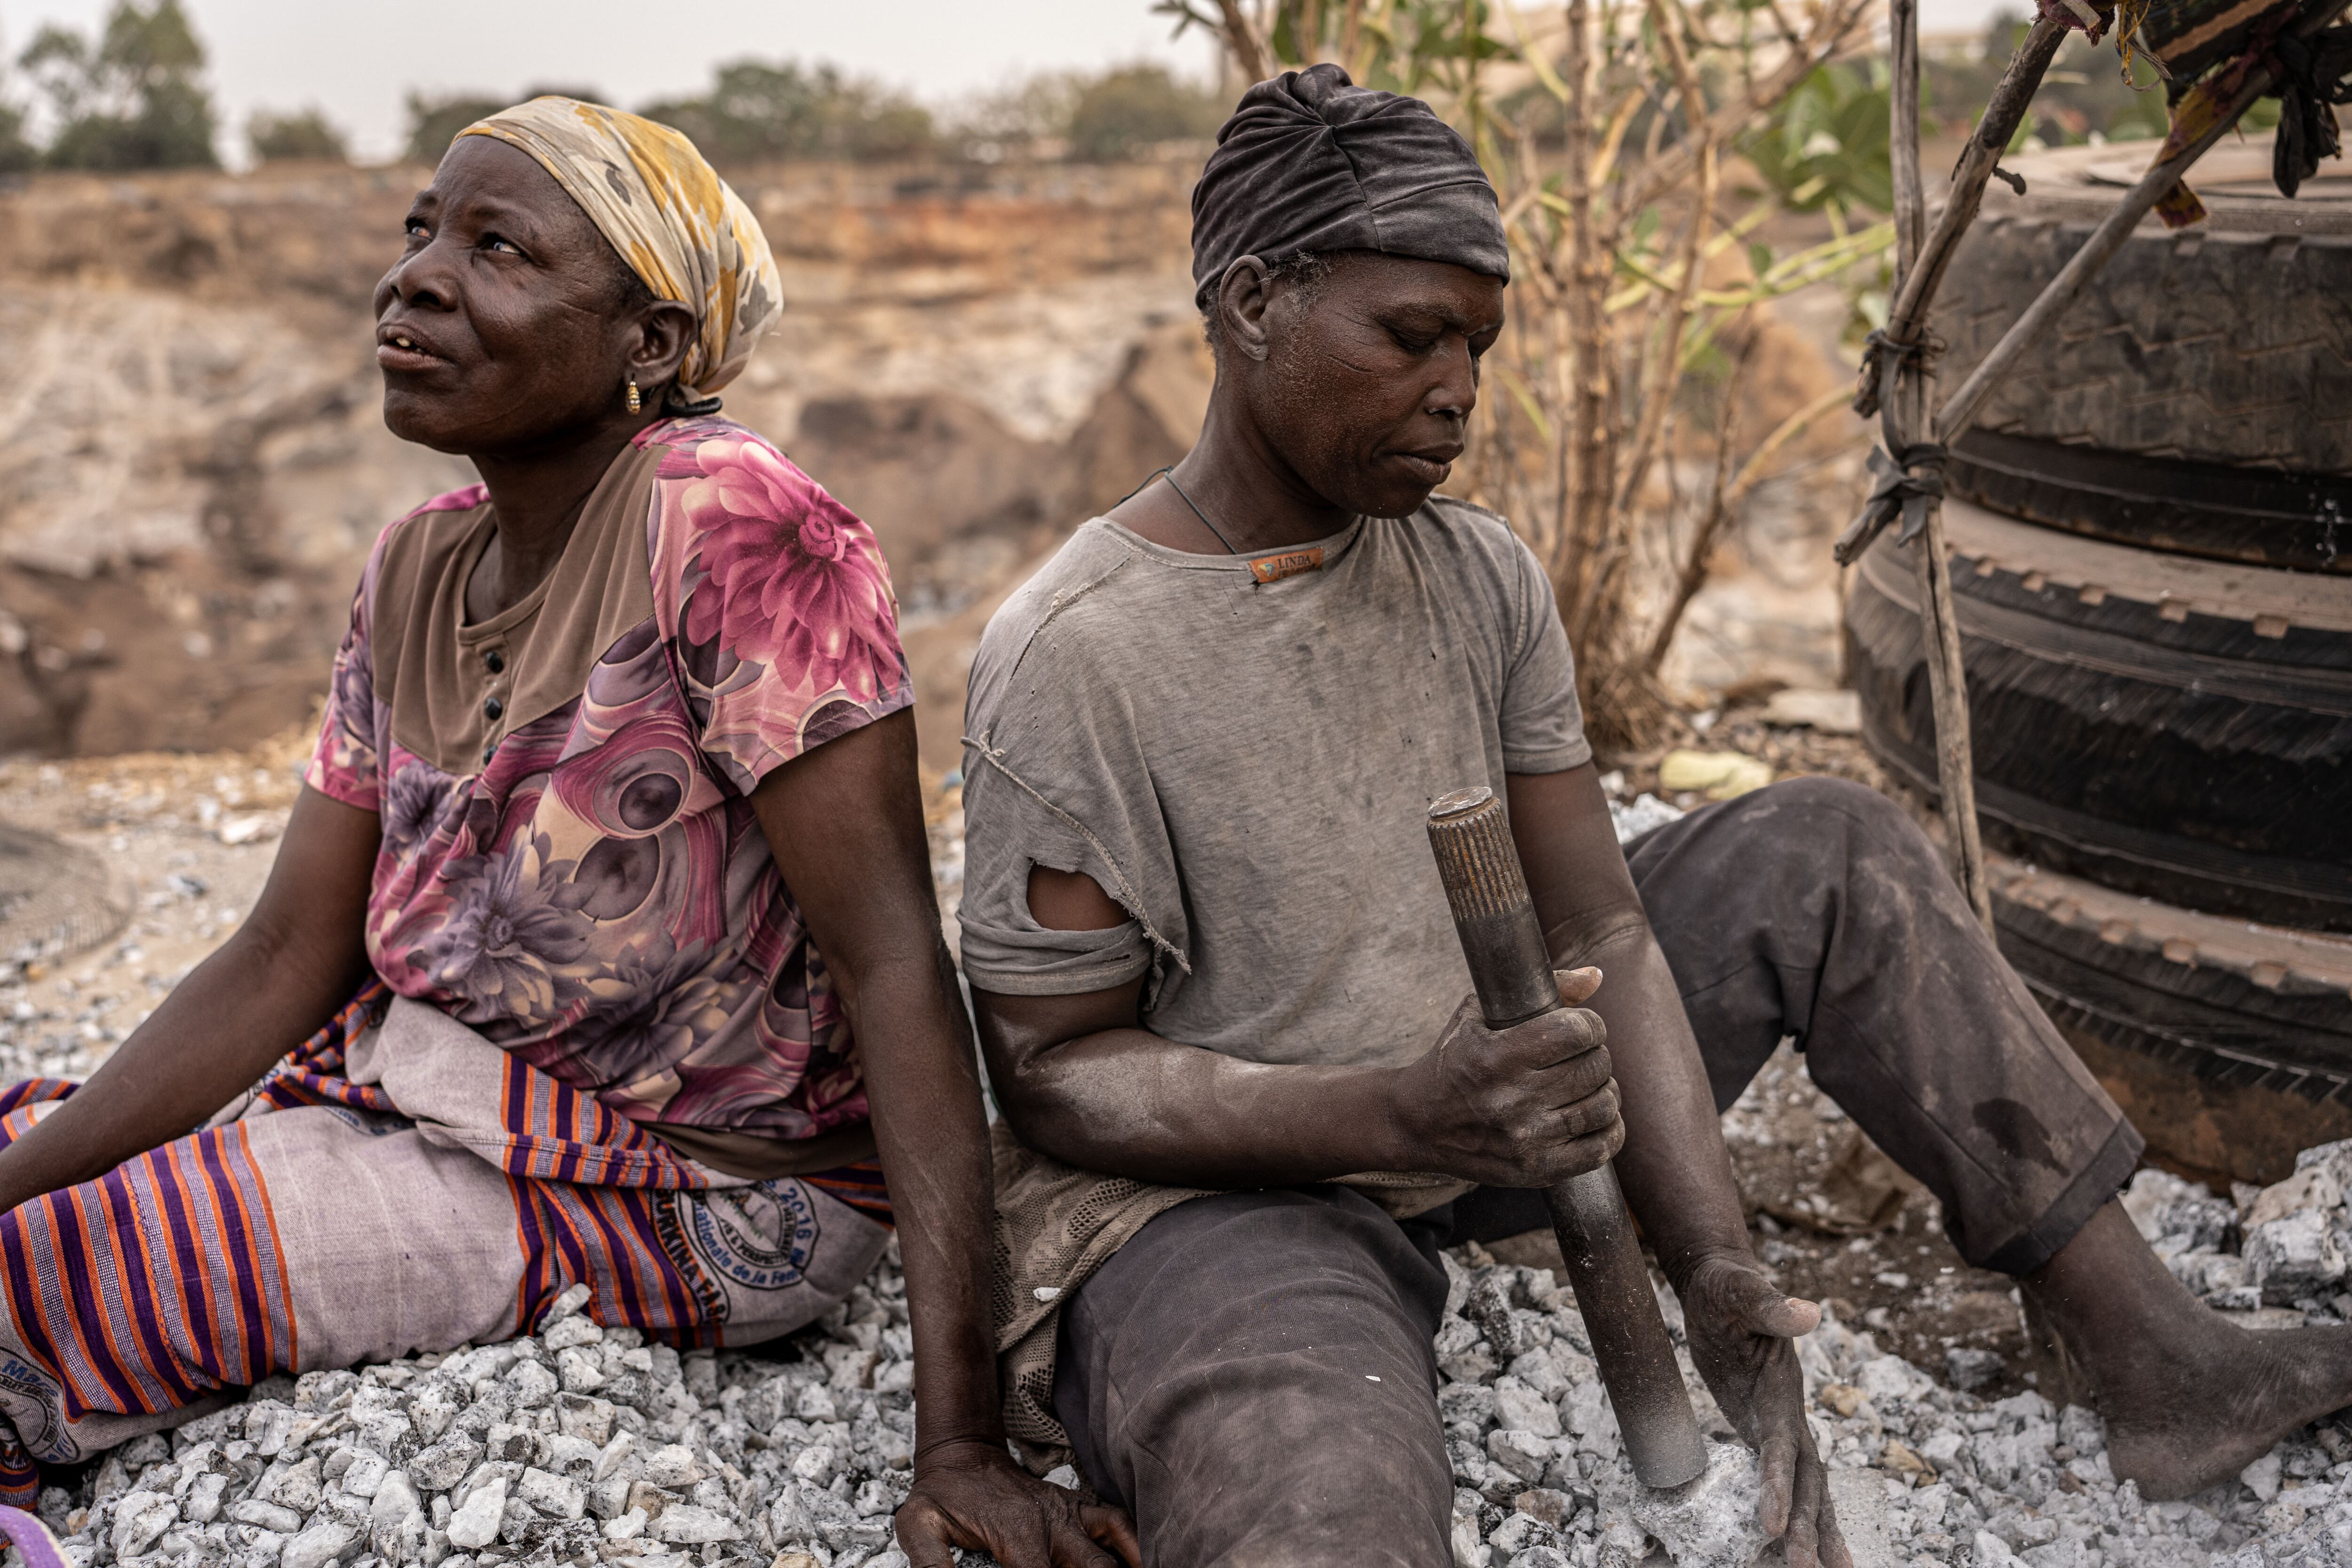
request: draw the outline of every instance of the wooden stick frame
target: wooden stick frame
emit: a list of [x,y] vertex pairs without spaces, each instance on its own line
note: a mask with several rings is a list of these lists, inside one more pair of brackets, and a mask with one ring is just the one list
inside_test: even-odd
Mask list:
[[[2032,343],[2039,341],[2187,172],[2276,80],[2275,72],[2257,63],[2205,131],[2150,168],[1932,417],[1927,416],[1926,321],[1950,260],[1980,206],[1982,193],[2068,30],[2046,18],[2036,21],[2004,73],[1953,174],[1951,193],[1932,234],[1927,234],[1918,162],[1919,68],[1916,0],[1889,0],[1891,75],[1890,152],[1897,230],[1897,284],[1886,327],[1875,335],[1853,403],[1858,414],[1879,413],[1885,450],[1916,479],[1925,468],[1924,528],[1913,543],[1937,740],[1939,792],[1958,880],[1989,935],[1994,927],[1977,815],[1965,672],[1940,503],[1942,452],[1971,426],[1985,400]],[[1839,538],[1833,552],[1842,566],[1855,562],[1890,519],[1887,509],[1873,507]],[[2326,0],[2294,25],[2293,33],[2306,39],[2339,18],[2352,0]]]

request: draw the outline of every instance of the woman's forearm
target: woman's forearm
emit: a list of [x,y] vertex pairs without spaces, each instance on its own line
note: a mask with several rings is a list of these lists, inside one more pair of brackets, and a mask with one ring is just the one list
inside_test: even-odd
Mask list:
[[1723,1142],[1706,1069],[1670,969],[1647,925],[1634,921],[1588,944],[1553,938],[1556,963],[1598,966],[1605,977],[1587,1005],[1605,1021],[1626,1136],[1615,1162],[1630,1205],[1651,1240],[1668,1279],[1678,1283],[1703,1256],[1748,1248],[1745,1211]]
[[919,1454],[974,1438],[1003,1454],[994,1371],[992,1178],[971,1038],[940,931],[922,819],[912,714],[905,710],[821,745],[771,773],[751,797],[786,886],[793,889],[850,1021],[898,1225],[916,1353]]
[[1227,1189],[1323,1182],[1365,1171],[1417,1168],[1394,1105],[1398,1076],[1391,1069],[1254,1063],[1167,1039],[1138,1026],[1094,1032],[1045,1050],[1021,1052],[1018,1071],[995,1086],[1016,1131],[1035,1148],[1080,1168],[1167,1184]]
[[247,1089],[276,1061],[325,1022],[359,983],[359,967],[330,976],[296,961],[248,924],[191,972],[75,1093],[0,1152],[0,1213],[44,1194],[94,1178],[128,1159],[189,1131]]
[[992,1310],[992,1182],[988,1141],[971,1037],[955,996],[955,979],[942,943],[931,972],[915,965],[860,987],[864,998],[854,1017],[877,1142],[889,1182],[914,1338],[919,1453],[962,1441],[978,1441],[1001,1451],[1004,1438],[997,1392]]

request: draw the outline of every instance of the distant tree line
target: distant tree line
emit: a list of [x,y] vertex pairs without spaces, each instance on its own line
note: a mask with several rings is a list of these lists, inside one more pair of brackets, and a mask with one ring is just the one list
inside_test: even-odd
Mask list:
[[[1178,79],[1155,63],[1097,71],[1042,73],[951,110],[937,112],[900,91],[828,65],[746,58],[718,66],[707,92],[643,104],[637,112],[686,132],[709,157],[722,164],[819,158],[877,161],[945,157],[988,161],[1022,153],[1105,162],[1147,155],[1156,145],[1211,136],[1229,108],[1220,95]],[[413,161],[434,163],[464,126],[516,100],[472,93],[435,98],[411,93],[408,155]],[[542,86],[524,89],[523,98],[546,92],[599,100],[591,89]]]
[[95,38],[52,23],[43,26],[16,62],[47,103],[56,127],[44,148],[28,140],[25,110],[16,103],[0,103],[0,168],[17,170],[41,165],[100,170],[216,165],[215,109],[202,78],[205,52],[176,0],[158,0],[143,9],[132,0],[120,0]]
[[[825,64],[743,58],[718,66],[707,92],[643,104],[640,112],[688,133],[712,160],[726,165],[789,159],[897,160],[942,158],[986,161],[1022,155],[1108,161],[1149,155],[1156,146],[1210,136],[1227,110],[1222,98],[1149,63],[1091,72],[1042,73],[950,109],[934,110],[898,90]],[[118,0],[94,37],[51,22],[16,57],[16,68],[45,110],[37,138],[33,115],[0,79],[0,174],[42,168],[109,171],[218,167],[218,115],[205,77],[206,52],[178,0]],[[243,129],[256,160],[348,160],[347,136],[320,108],[255,111]],[[519,100],[476,93],[410,93],[407,156],[430,164],[465,126]],[[572,84],[529,87],[519,97],[552,93],[602,100],[594,89]]]

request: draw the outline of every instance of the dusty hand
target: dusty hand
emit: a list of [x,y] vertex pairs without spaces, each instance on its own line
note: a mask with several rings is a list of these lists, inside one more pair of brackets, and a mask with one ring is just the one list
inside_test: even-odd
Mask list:
[[1432,1170],[1491,1185],[1539,1188],[1596,1168],[1614,1155],[1623,1139],[1604,1026],[1599,1016],[1580,1006],[1601,984],[1599,970],[1558,972],[1563,1007],[1497,1032],[1484,1026],[1473,998],[1459,1007],[1429,1053],[1398,1072],[1395,1088],[1398,1121],[1410,1152],[1402,1168]]
[[1768,1534],[1783,1539],[1787,1568],[1853,1568],[1852,1558],[1837,1527],[1822,1465],[1806,1420],[1804,1384],[1792,1340],[1816,1329],[1822,1318],[1817,1305],[1783,1295],[1747,1258],[1719,1257],[1701,1260],[1678,1288],[1694,1362],[1727,1417],[1759,1454],[1761,1472],[1759,1521]]
[[1076,1493],[1033,1479],[1013,1463],[1001,1446],[975,1443],[935,1449],[918,1465],[914,1488],[895,1518],[898,1543],[913,1568],[953,1568],[952,1548],[987,1551],[1007,1568],[1116,1568],[1119,1563],[1139,1568],[1141,1554],[1135,1531],[1123,1512],[1106,1506],[1084,1503]]

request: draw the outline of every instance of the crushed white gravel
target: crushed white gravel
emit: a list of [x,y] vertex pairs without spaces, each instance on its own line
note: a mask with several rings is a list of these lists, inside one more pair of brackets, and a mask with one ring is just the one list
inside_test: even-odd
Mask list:
[[[79,1564],[152,1568],[449,1568],[629,1562],[648,1568],[903,1568],[888,1522],[909,1484],[913,1415],[903,1281],[888,1257],[852,1300],[793,1341],[756,1353],[676,1352],[587,1321],[577,1289],[537,1337],[362,1369],[270,1380],[231,1406],[117,1450],[73,1487],[46,1489],[39,1509]],[[2330,1422],[2305,1430],[2233,1479],[2189,1500],[2149,1505],[2109,1473],[2100,1421],[2085,1409],[2056,1410],[2032,1391],[1991,1405],[1942,1383],[1832,1320],[1801,1343],[1814,1424],[1858,1562],[2043,1568],[2311,1568],[2352,1563],[2352,1436]],[[1669,1559],[1685,1568],[1746,1568],[1760,1542],[1753,1523],[1755,1459],[1734,1442],[1717,1447],[1710,1476],[1677,1495],[1644,1493],[1632,1483],[1573,1301],[1547,1271],[1456,1258],[1438,1350],[1442,1408],[1456,1487],[1454,1560],[1486,1568],[1609,1568]],[[2236,1306],[2252,1290],[2269,1321],[2336,1321],[2352,1218],[2344,1203],[2352,1144],[2310,1152],[2295,1179],[2233,1205],[2156,1172],[2142,1173],[2126,1202],[2177,1272]],[[1719,1437],[1728,1430],[1702,1393],[1702,1418]]]
[[[648,1568],[904,1568],[888,1521],[908,1488],[914,1425],[906,1304],[894,1247],[863,1288],[812,1331],[753,1353],[674,1351],[586,1321],[571,1297],[538,1337],[357,1370],[274,1379],[173,1432],[132,1442],[40,1499],[39,1510],[80,1568],[451,1568],[627,1563]],[[1933,1377],[1834,1320],[1801,1342],[1814,1427],[1857,1563],[1994,1568],[2315,1568],[2352,1564],[2352,1430],[2329,1421],[2303,1430],[2232,1479],[2188,1500],[2149,1505],[2109,1473],[2098,1418],[2027,1393],[1990,1404],[1953,1384],[1981,1381],[1964,1351]],[[1454,1560],[1485,1568],[1621,1568],[1671,1560],[1685,1568],[1745,1568],[1755,1554],[1755,1459],[1735,1443],[1717,1447],[1709,1476],[1679,1496],[1647,1495],[1633,1485],[1572,1300],[1547,1271],[1503,1265],[1465,1248],[1436,1345],[1456,1494]],[[2142,1172],[2126,1202],[2143,1232],[2189,1288],[2251,1327],[2352,1318],[2352,1144],[2307,1151],[2289,1182],[2226,1201],[2157,1172]],[[72,986],[35,994],[11,975],[0,1017],[0,1067],[79,1075],[121,1026],[71,1014]],[[1617,809],[1622,837],[1680,814],[1646,796]],[[961,827],[952,813],[934,829],[951,911]],[[175,873],[157,921],[205,889]],[[1701,1391],[1701,1415],[1719,1437],[1729,1430]],[[241,870],[257,884],[266,853]]]

